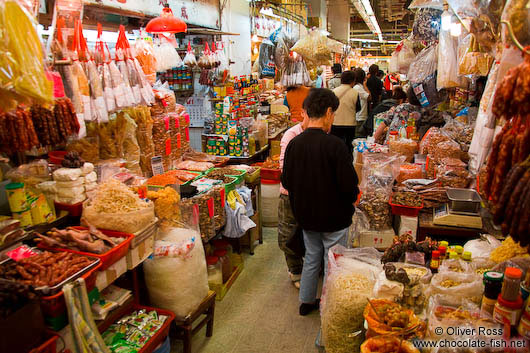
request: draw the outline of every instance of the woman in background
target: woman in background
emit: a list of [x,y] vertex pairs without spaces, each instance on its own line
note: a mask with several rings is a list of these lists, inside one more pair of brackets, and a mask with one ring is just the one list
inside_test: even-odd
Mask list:
[[302,111],[302,107],[303,103],[309,92],[310,88],[300,85],[296,85],[294,86],[288,86],[286,90],[287,92],[284,100],[284,104],[289,108],[291,115],[291,120],[297,122],[303,122]]

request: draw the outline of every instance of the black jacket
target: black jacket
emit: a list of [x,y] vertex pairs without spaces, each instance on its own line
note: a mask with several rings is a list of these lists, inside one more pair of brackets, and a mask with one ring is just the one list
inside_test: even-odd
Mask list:
[[374,125],[375,121],[374,120],[375,116],[379,114],[387,111],[391,109],[393,106],[397,106],[399,102],[397,100],[393,99],[388,99],[383,101],[374,108],[370,113],[368,119],[364,122],[363,127],[368,136],[372,135],[374,131]]
[[354,212],[354,204],[359,193],[358,184],[358,178],[353,166],[353,159],[346,146],[339,138],[327,134],[320,129],[308,128],[301,134],[293,139],[286,148],[282,177],[282,185],[288,190],[291,204],[295,218],[304,230],[320,232],[333,232],[341,230],[351,225]]

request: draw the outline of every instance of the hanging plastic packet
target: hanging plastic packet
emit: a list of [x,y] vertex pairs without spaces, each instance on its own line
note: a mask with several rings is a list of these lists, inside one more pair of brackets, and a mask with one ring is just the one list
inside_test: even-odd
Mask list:
[[175,49],[175,45],[171,43],[171,39],[165,36],[160,34],[159,39],[160,43],[155,49],[155,53],[157,64],[156,72],[164,72],[175,67],[179,67],[183,65],[182,60]]
[[80,59],[86,60],[84,63],[85,72],[89,82],[92,113],[91,121],[106,122],[108,121],[108,113],[105,101],[101,79],[94,61],[90,56],[86,40],[83,35],[83,29],[82,25],[79,21],[76,29],[78,34],[77,49],[78,55]]
[[102,27],[98,22],[98,39],[95,45],[95,59],[97,63],[100,77],[102,84],[105,101],[108,111],[112,112],[116,110],[116,101],[114,95],[114,91],[112,87],[112,81],[110,72],[108,64],[108,60],[110,60],[110,54],[108,59],[105,52],[105,45],[103,41],[101,41]]
[[205,48],[203,52],[199,58],[198,62],[198,66],[202,68],[203,69],[211,69],[212,67],[212,63],[210,59],[210,51],[208,43],[205,43]]
[[124,30],[123,26],[120,26],[120,32],[116,46],[116,65],[119,70],[123,79],[124,86],[125,92],[125,96],[127,100],[127,106],[132,106],[140,103],[140,99],[136,99],[130,82],[129,73],[126,61],[124,50],[122,48],[126,45],[122,42],[127,40],[125,36]]
[[141,33],[141,38],[136,41],[134,46],[135,56],[136,59],[139,63],[147,79],[150,84],[154,84],[156,81],[156,59],[151,37],[143,36],[143,33]]
[[185,58],[184,56],[183,64],[191,68],[192,68],[197,65],[197,61],[194,53],[193,52],[191,45],[191,42],[188,42],[187,52]]
[[141,65],[136,58],[131,59],[137,71],[139,80],[141,97],[142,97],[142,103],[146,105],[151,105],[155,102],[155,98],[152,86],[151,85],[143,71]]

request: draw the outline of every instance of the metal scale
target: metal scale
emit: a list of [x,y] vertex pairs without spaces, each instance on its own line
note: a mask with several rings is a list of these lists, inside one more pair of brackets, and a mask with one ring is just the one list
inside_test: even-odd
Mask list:
[[458,227],[478,229],[482,229],[482,219],[480,215],[480,205],[481,199],[479,194],[474,189],[465,189],[449,188],[447,191],[447,195],[450,201],[450,202],[443,205],[433,210],[433,224],[438,225]]

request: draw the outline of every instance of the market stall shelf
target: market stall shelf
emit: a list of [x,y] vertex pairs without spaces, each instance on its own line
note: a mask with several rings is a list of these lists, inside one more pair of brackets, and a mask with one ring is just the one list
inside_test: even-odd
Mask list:
[[[189,315],[186,319],[182,320],[175,319],[175,322],[177,338],[183,341],[184,345],[184,353],[192,353],[192,338],[197,333],[206,325],[206,337],[211,337],[213,334],[214,318],[216,294],[215,291],[210,290],[207,296],[195,311]],[[199,323],[193,328],[194,323],[203,315],[205,315]]]
[[211,285],[211,289],[216,293],[216,300],[223,300],[227,293],[243,270],[244,266],[244,261],[242,255],[234,254],[234,256],[239,258],[238,262],[233,264],[234,266],[233,271],[229,278],[226,282],[221,285]]

